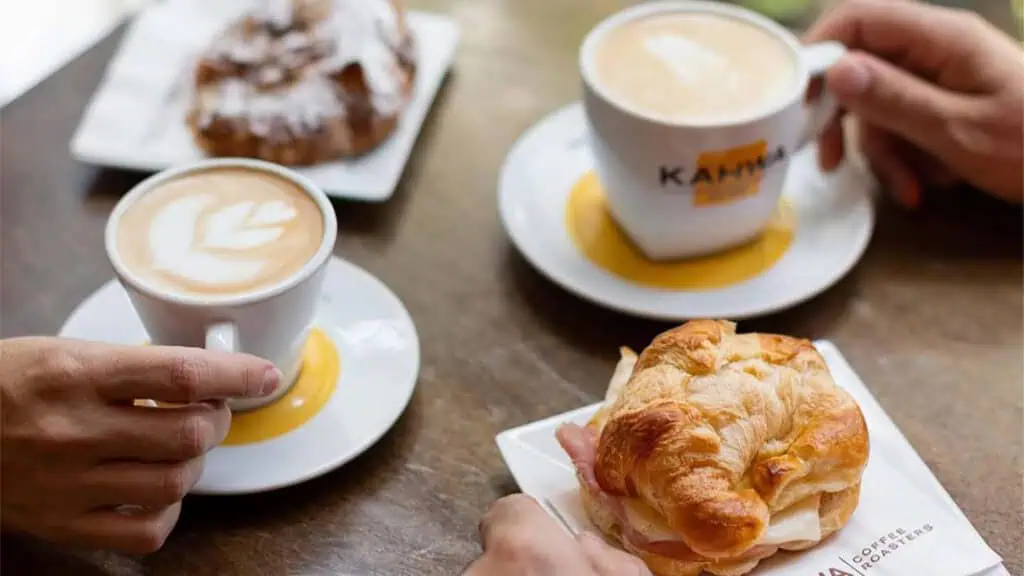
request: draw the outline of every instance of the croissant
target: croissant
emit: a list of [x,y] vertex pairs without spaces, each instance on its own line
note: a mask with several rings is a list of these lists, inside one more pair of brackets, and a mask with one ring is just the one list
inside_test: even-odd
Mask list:
[[695,576],[705,571],[718,576],[736,576],[750,572],[762,560],[781,550],[808,549],[846,524],[858,504],[861,477],[869,455],[869,438],[863,414],[853,398],[834,382],[820,353],[806,340],[771,334],[737,334],[733,322],[699,319],[659,335],[638,357],[625,348],[602,407],[585,427],[566,425],[557,430],[558,441],[574,462],[586,514],[603,534],[640,558],[659,576]]

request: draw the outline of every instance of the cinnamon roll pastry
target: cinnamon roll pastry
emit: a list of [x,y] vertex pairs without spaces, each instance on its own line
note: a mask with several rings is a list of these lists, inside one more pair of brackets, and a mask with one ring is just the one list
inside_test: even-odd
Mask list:
[[411,95],[416,70],[414,45],[401,4],[394,0],[263,0],[256,8],[222,32],[199,58],[194,77],[194,96],[187,120],[196,141],[209,155],[253,157],[287,165],[307,165],[368,152],[387,138],[393,131]]

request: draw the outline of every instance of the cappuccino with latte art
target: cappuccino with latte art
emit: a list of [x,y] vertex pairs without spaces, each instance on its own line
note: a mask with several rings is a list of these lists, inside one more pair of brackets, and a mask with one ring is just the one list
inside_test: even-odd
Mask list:
[[271,361],[281,372],[283,385],[267,397],[226,399],[231,410],[247,410],[270,404],[286,393],[301,371],[307,339],[317,319],[323,285],[337,236],[337,221],[328,197],[308,179],[281,166],[250,159],[228,158],[206,160],[169,169],[140,182],[115,206],[105,229],[105,247],[110,261],[152,345],[201,347],[222,352],[251,354]]
[[157,185],[127,208],[118,220],[116,248],[124,267],[160,291],[197,297],[224,297],[259,291],[285,281],[308,263],[322,244],[324,224],[320,209],[304,190],[292,181],[269,172],[238,167],[220,167],[186,173]]

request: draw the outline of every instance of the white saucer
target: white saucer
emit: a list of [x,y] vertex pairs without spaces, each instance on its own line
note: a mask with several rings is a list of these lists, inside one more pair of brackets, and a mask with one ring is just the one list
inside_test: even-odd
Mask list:
[[593,166],[587,145],[586,120],[582,106],[576,102],[548,116],[525,132],[511,148],[499,177],[499,209],[502,222],[514,245],[535,268],[565,289],[597,304],[638,316],[675,321],[701,317],[745,318],[774,312],[810,299],[840,280],[861,258],[874,229],[874,210],[870,195],[876,184],[866,171],[850,162],[836,174],[826,177],[817,167],[813,146],[794,155],[785,186],[785,197],[795,210],[797,221],[794,239],[786,254],[769,270],[747,281],[719,289],[700,291],[669,291],[635,284],[606,272],[581,255],[565,229],[566,202],[572,186]]
[[[156,171],[204,158],[204,152],[195,145],[184,121],[191,93],[188,74],[198,55],[222,29],[252,6],[255,0],[165,0],[145,8],[129,26],[71,140],[71,151],[75,158],[85,163],[146,171]],[[460,35],[457,23],[447,15],[410,11],[407,21],[417,44],[417,68],[413,96],[392,136],[364,156],[296,168],[332,196],[374,202],[387,200],[394,192],[424,122],[444,78],[451,66]]]
[[[218,447],[207,455],[205,471],[192,493],[207,494],[239,494],[265,491],[300,483],[328,472],[348,462],[369,448],[389,430],[405,409],[415,388],[420,362],[419,340],[413,322],[400,300],[380,281],[362,269],[340,259],[333,259],[329,264],[316,324],[335,343],[342,367],[335,391],[320,411],[302,426],[288,433],[259,443]],[[65,337],[134,345],[145,341],[146,335],[121,285],[114,279],[87,298],[70,316],[59,333]]]

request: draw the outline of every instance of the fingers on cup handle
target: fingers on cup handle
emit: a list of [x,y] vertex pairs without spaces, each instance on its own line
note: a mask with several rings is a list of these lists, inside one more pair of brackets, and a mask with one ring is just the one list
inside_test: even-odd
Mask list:
[[828,71],[827,79],[830,90],[845,109],[871,123],[882,126],[925,149],[935,150],[948,140],[948,126],[968,107],[962,96],[949,92],[874,56],[863,53],[850,53]]
[[[826,172],[831,172],[839,166],[843,159],[845,151],[845,142],[843,120],[846,111],[841,108],[833,105],[828,120],[822,119],[825,123],[824,127],[820,128],[820,133],[815,134],[813,130],[819,127],[813,125],[815,118],[809,118],[807,122],[812,123],[807,129],[812,132],[807,137],[816,137],[818,144],[818,158],[821,169]],[[825,75],[822,73],[811,78],[805,96],[805,106],[812,109],[817,106],[822,105],[823,98],[832,98],[826,92]]]
[[106,366],[101,377],[96,379],[103,395],[110,401],[149,399],[172,403],[186,403],[238,397],[261,397],[272,393],[281,383],[281,372],[268,361],[249,355],[214,352],[196,348],[150,346],[146,347],[125,347],[106,351],[106,357],[96,359],[97,364]]
[[845,139],[842,118],[837,116],[828,123],[822,132],[818,140],[818,144],[819,164],[823,171],[829,172],[835,170],[841,163],[845,154]]
[[176,524],[180,515],[181,503],[176,503],[160,509],[105,509],[92,511],[81,517],[72,527],[73,533],[69,539],[73,543],[92,548],[111,550],[134,555],[142,555],[155,552],[161,548]]
[[806,143],[816,139],[821,140],[826,130],[835,123],[840,114],[839,104],[826,85],[826,71],[846,54],[846,48],[838,42],[824,42],[804,47],[801,53],[801,61],[811,77],[808,88],[808,101],[806,105],[809,111],[801,142]]

